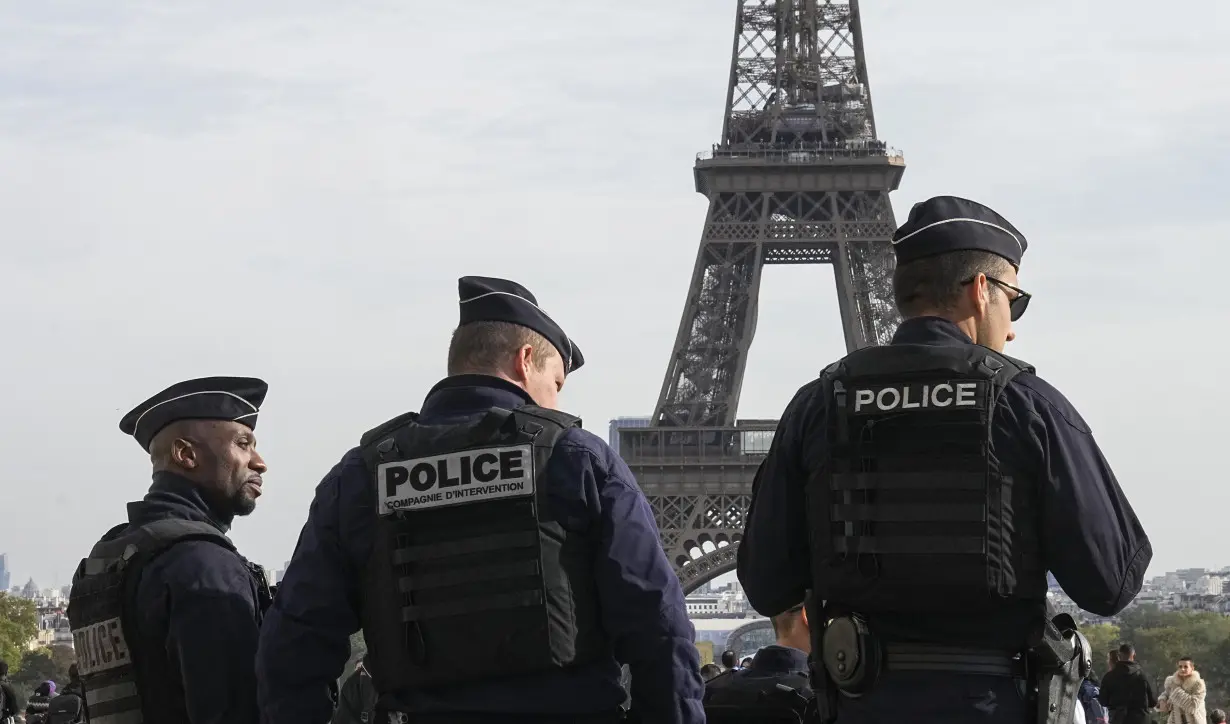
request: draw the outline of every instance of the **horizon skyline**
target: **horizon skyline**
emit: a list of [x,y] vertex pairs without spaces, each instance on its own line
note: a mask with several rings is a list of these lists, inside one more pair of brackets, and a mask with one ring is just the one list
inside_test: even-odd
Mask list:
[[[1201,570],[1208,574],[1230,574],[1230,561],[1224,565],[1216,566],[1204,566],[1198,565],[1175,568],[1157,573],[1151,565],[1145,575],[1145,583],[1169,574],[1187,571]],[[15,575],[11,567],[6,569],[14,581],[20,580],[24,583],[10,585],[4,592],[10,592],[14,588],[23,588],[30,579],[34,581],[40,592],[49,589],[59,590],[65,586],[71,585],[71,573],[66,582],[45,585],[39,581],[37,575],[28,575],[23,573],[19,576]],[[735,572],[731,571],[707,580],[708,585],[724,585],[730,581],[737,580]],[[268,575],[273,576],[285,566],[290,561],[283,561],[276,566],[267,565],[259,561],[252,561],[266,569]],[[13,551],[9,551],[0,551],[0,555],[8,555],[11,562]],[[1048,570],[1048,581],[1054,576]],[[78,565],[74,562],[73,569]]]

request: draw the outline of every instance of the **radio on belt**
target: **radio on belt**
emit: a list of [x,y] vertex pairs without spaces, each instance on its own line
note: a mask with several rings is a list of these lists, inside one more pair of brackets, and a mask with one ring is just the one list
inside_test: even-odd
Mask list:
[[865,388],[855,389],[851,401],[854,413],[871,413],[918,409],[977,408],[985,407],[985,383],[973,381],[910,384],[869,389]]
[[380,514],[385,515],[399,512],[533,495],[535,488],[533,445],[481,448],[446,454],[380,464],[378,468]]

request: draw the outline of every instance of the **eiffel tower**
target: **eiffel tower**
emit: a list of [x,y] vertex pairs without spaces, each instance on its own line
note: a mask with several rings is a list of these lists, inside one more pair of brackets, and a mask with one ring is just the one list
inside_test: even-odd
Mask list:
[[833,264],[847,350],[888,342],[900,321],[891,296],[893,213],[888,199],[904,172],[904,159],[877,138],[864,53],[858,0],[737,0],[734,44],[721,142],[697,156],[694,172],[697,191],[707,196],[709,206],[679,330],[655,410],[647,428],[623,427],[616,421],[619,448],[653,507],[664,547],[687,592],[733,568],[750,500],[753,476],[771,441],[777,421],[735,419],[749,349],[757,323],[757,299],[766,264]]

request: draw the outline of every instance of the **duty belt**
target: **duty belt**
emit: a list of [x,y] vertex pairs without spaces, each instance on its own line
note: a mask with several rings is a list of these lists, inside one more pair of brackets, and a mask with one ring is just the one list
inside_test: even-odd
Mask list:
[[994,650],[921,644],[888,643],[884,645],[885,669],[889,671],[919,671],[944,672],[997,676],[1013,678],[1026,678],[1024,657]]

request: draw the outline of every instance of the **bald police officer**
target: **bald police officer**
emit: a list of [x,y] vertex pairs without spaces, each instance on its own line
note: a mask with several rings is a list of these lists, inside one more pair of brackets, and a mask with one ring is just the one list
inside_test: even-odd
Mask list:
[[169,387],[136,407],[119,422],[122,432],[133,436],[153,460],[153,483],[142,501],[128,504],[128,521],[111,529],[80,564],[74,576],[68,612],[89,718],[95,724],[163,723],[254,724],[258,721],[254,667],[259,625],[271,599],[263,569],[242,558],[226,535],[234,518],[252,513],[261,491],[266,464],[256,449],[255,425],[268,385],[254,378],[212,377],[185,381]]
[[889,346],[859,350],[827,368],[819,379],[801,388],[785,411],[758,477],[738,559],[738,574],[751,604],[763,615],[777,615],[811,591],[816,621],[813,655],[814,677],[840,722],[1027,721],[1022,651],[1037,640],[1043,624],[1048,569],[1081,608],[1107,617],[1121,611],[1138,592],[1152,554],[1149,540],[1081,416],[1058,391],[1038,377],[1031,366],[1001,353],[1030,300],[1016,278],[1028,242],[1008,221],[982,204],[946,195],[917,204],[894,237],[897,264],[892,287],[904,320]]
[[262,638],[257,663],[262,713],[266,724],[324,724],[332,713],[327,689],[348,658],[347,637],[361,626],[368,648],[368,668],[391,722],[615,722],[623,717],[620,661],[632,668],[632,708],[647,722],[703,722],[703,684],[681,588],[661,548],[652,512],[626,465],[604,442],[580,428],[580,420],[555,409],[565,379],[584,364],[582,353],[523,286],[500,278],[466,277],[459,281],[460,319],[448,352],[448,376],[429,391],[421,412],[405,414],[369,432],[321,482]]

